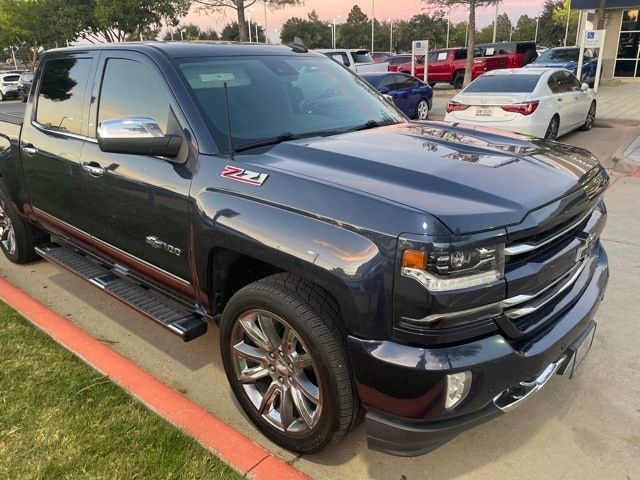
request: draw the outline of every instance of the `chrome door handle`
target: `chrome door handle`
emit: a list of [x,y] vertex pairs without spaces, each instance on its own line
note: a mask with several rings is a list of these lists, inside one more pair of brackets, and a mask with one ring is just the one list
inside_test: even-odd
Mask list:
[[559,102],[563,102],[563,99],[562,98],[558,98],[557,101]]
[[83,163],[82,166],[83,169],[93,176],[100,176],[104,174],[105,172],[104,168],[103,168],[92,162],[90,163]]
[[22,146],[22,151],[26,154],[30,156],[31,156],[35,155],[38,151],[38,149],[32,145],[30,144],[25,144],[23,145]]

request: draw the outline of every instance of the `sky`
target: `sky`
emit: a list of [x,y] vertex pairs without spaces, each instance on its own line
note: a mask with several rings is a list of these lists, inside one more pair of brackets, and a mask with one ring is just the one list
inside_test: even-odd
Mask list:
[[[337,22],[344,21],[349,11],[354,4],[358,4],[367,15],[371,17],[372,0],[305,0],[304,6],[289,7],[279,10],[271,11],[267,10],[267,28],[269,37],[273,39],[280,37],[274,30],[280,28],[283,22],[293,16],[305,18],[308,11],[316,9],[321,19],[329,20],[338,15],[342,16]],[[424,11],[426,4],[418,0],[375,0],[375,16],[377,20],[396,19],[407,19]],[[194,23],[201,27],[214,29],[220,32],[224,25],[235,19],[235,11],[230,9],[222,13],[203,13],[194,8],[188,16],[184,19],[182,23]],[[499,8],[500,13],[507,13],[514,23],[521,14],[536,16],[541,11],[544,0],[503,0]],[[477,21],[479,28],[492,22],[495,14],[495,7],[478,8],[477,15]],[[265,21],[264,8],[259,1],[254,7],[254,12],[250,13],[253,22],[254,17],[263,26]],[[460,7],[451,11],[451,20],[457,22],[468,19],[468,11]]]

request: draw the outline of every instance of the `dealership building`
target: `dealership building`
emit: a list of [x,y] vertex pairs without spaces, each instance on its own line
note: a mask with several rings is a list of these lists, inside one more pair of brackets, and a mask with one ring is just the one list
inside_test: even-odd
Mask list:
[[[602,79],[607,80],[616,78],[640,81],[640,0],[606,0],[605,27],[606,32],[604,48],[599,54],[603,56],[603,64]],[[572,10],[578,10],[582,12],[580,30],[583,32],[597,28],[597,14],[600,0],[572,0]]]

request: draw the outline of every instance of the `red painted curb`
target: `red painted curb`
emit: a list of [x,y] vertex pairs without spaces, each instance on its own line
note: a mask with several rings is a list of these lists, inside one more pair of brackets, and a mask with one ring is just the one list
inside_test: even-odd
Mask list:
[[76,355],[93,368],[105,375],[136,398],[148,408],[188,434],[240,473],[254,479],[303,480],[311,478],[289,465],[184,396],[160,381],[128,359],[89,335],[5,280],[0,279],[0,298],[32,323],[50,336],[58,343]]

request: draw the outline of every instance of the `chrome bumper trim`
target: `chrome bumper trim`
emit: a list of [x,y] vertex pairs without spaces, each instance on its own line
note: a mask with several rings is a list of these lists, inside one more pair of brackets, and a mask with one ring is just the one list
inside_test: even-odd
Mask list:
[[493,402],[495,406],[505,413],[513,410],[519,406],[537,392],[545,386],[545,385],[564,363],[567,359],[566,355],[547,366],[536,378],[531,381],[522,381],[516,387],[511,387],[493,398]]

